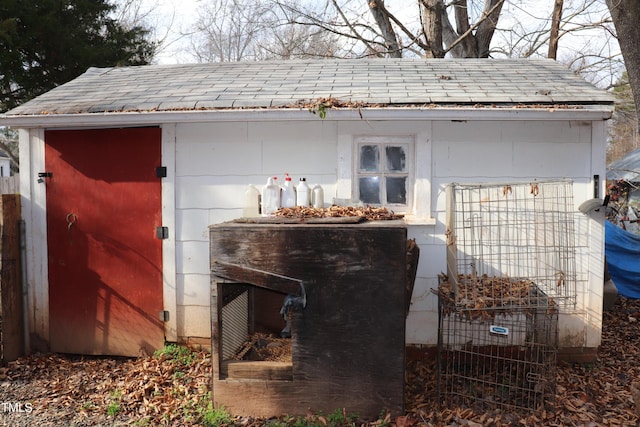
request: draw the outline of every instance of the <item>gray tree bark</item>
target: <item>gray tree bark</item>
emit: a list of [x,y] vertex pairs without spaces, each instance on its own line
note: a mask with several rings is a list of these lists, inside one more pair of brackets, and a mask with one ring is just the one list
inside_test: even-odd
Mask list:
[[396,34],[391,24],[389,16],[384,5],[384,0],[370,0],[368,4],[371,12],[385,40],[388,56],[396,58],[402,58],[402,51]]
[[468,0],[455,0],[450,4],[454,7],[455,29],[449,20],[443,0],[420,0],[422,18],[423,32],[431,48],[433,57],[443,57],[448,51],[453,57],[462,58],[487,58],[490,53],[490,44],[505,0],[486,0],[484,6],[483,13],[475,25],[471,26],[468,11]]
[[[618,41],[625,64],[633,96],[636,109],[636,118],[638,125],[635,129],[640,129],[640,24],[640,1],[636,0],[606,0],[617,34]],[[636,133],[636,141],[640,141],[640,134]]]
[[443,46],[443,22],[445,7],[443,0],[420,0],[423,34],[429,49],[425,51],[425,56],[433,58],[444,58],[445,52]]
[[559,38],[559,32],[563,9],[563,0],[555,0],[553,9],[549,43],[548,58],[556,60],[557,55],[558,46]]

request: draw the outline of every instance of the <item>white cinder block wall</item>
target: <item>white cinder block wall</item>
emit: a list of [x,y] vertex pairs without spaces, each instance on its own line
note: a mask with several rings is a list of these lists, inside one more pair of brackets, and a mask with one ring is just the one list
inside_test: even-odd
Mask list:
[[575,313],[561,316],[561,344],[568,347],[597,346],[600,342],[603,249],[602,218],[598,213],[588,216],[577,212],[580,203],[593,197],[593,174],[605,176],[604,153],[604,126],[601,122],[549,121],[412,121],[403,122],[336,121],[314,118],[308,121],[188,123],[175,125],[175,152],[165,158],[175,157],[175,215],[177,334],[179,338],[210,336],[210,291],[208,225],[242,217],[243,194],[249,183],[261,188],[268,176],[283,177],[287,171],[295,182],[303,175],[310,185],[322,184],[327,205],[335,197],[345,198],[350,185],[345,169],[352,163],[345,148],[355,136],[415,136],[422,148],[416,161],[430,171],[430,189],[416,196],[429,198],[431,218],[419,218],[409,226],[409,238],[415,238],[421,249],[420,260],[406,332],[408,344],[437,344],[437,299],[430,289],[437,287],[437,275],[446,270],[445,231],[446,198],[444,189],[450,182],[526,182],[533,179],[568,178],[574,180],[574,201],[576,206],[577,258],[579,303]]
[[309,122],[242,122],[195,124],[179,124],[176,128],[175,160],[176,212],[176,244],[177,332],[179,337],[210,337],[210,290],[208,225],[241,217],[244,193],[250,183],[261,189],[269,176],[278,176],[281,181],[288,172],[296,182],[301,177],[305,177],[310,186],[321,184],[328,202],[335,195],[337,160],[336,153],[336,122],[314,120]]

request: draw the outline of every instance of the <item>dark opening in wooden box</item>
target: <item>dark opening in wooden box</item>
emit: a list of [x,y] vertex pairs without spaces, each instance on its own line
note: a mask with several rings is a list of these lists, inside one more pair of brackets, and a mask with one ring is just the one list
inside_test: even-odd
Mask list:
[[[408,278],[407,231],[402,221],[379,221],[356,224],[253,224],[229,222],[210,226],[212,276],[212,319],[213,401],[235,414],[261,417],[305,414],[310,411],[328,414],[340,408],[362,417],[375,419],[384,409],[398,416],[404,412],[405,320],[413,282]],[[290,361],[234,359],[246,344],[248,335],[258,332],[279,335],[286,323],[280,312],[287,295],[305,299],[306,304],[289,312],[291,325]]]

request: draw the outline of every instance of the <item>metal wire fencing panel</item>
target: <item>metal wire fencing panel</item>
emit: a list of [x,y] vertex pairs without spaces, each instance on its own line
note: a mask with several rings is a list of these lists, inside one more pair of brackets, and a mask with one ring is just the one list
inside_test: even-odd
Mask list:
[[245,289],[247,286],[238,285],[236,290],[223,296],[223,305],[221,311],[221,350],[222,360],[229,360],[247,340],[249,333],[249,291]]
[[510,407],[516,409],[541,409],[555,393],[559,310],[575,308],[576,301],[576,262],[573,194],[571,181],[535,182],[530,183],[451,185],[448,190],[447,233],[447,275],[441,278],[439,289],[439,395],[441,402],[483,408]]
[[[452,405],[473,408],[479,411],[504,407],[519,410],[540,410],[545,408],[545,403],[555,396],[557,352],[557,311],[552,302],[545,308],[541,302],[544,298],[537,294],[542,292],[533,286],[529,288],[531,298],[521,304],[490,309],[462,309],[456,305],[452,297],[441,294],[439,300],[439,351],[438,392],[440,402],[446,406]],[[534,301],[533,305],[527,304]]]
[[[569,310],[576,306],[576,259],[573,190],[573,182],[564,181],[500,184],[478,184],[474,185],[452,184],[449,189],[449,205],[447,231],[448,241],[448,264],[449,280],[457,283],[459,277],[493,277],[524,278],[530,280],[560,307]],[[497,300],[501,295],[494,295]]]

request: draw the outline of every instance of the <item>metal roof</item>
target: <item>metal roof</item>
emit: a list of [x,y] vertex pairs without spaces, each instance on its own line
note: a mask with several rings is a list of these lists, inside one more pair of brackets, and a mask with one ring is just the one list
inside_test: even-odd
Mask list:
[[118,112],[183,111],[222,109],[270,108],[300,107],[323,98],[329,98],[343,106],[469,105],[531,105],[536,104],[593,105],[612,104],[613,96],[593,86],[557,62],[550,60],[480,59],[345,59],[341,60],[300,60],[169,65],[156,65],[89,69],[79,77],[5,113],[5,118],[28,115],[75,114]]
[[626,180],[632,182],[636,182],[640,181],[640,148],[638,148],[618,160],[611,163],[607,168],[607,179],[612,180]]

